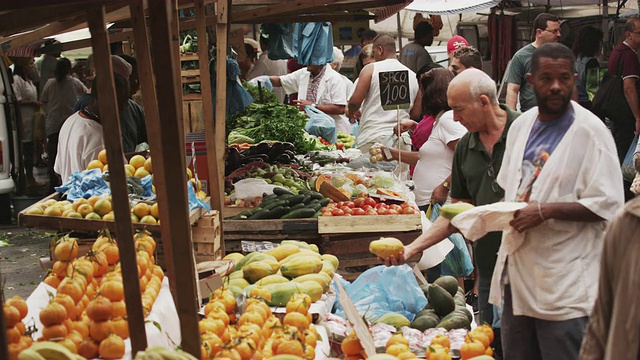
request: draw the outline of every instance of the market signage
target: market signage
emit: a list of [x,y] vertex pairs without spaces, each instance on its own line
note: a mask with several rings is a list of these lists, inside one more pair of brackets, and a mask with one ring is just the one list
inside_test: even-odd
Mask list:
[[399,71],[394,71],[380,72],[379,76],[380,96],[382,108],[386,110],[409,109],[410,105],[409,72],[408,70],[401,70]]

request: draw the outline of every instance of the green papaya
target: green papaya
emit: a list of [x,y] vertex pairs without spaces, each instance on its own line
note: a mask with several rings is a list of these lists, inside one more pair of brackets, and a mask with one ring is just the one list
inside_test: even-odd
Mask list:
[[456,306],[454,313],[457,313],[465,315],[470,323],[473,321],[473,314],[465,307],[467,306]]
[[289,282],[285,283],[281,283],[265,285],[264,287],[269,291],[271,295],[271,299],[268,303],[268,305],[273,306],[286,306],[287,303],[294,294],[301,292],[299,285],[300,284]]
[[452,276],[442,276],[440,277],[434,281],[434,283],[443,288],[452,296],[455,296],[458,291],[459,286],[456,278]]
[[426,316],[416,317],[409,327],[419,330],[423,332],[427,329],[431,328],[435,328],[438,324],[438,320],[428,315],[424,315]]
[[434,310],[440,317],[445,316],[451,312],[455,309],[455,302],[452,296],[444,289],[436,284],[432,284],[429,288],[427,297],[429,302],[433,305]]
[[465,328],[470,329],[470,322],[467,317],[463,314],[456,312],[454,312],[441,319],[441,320],[437,325],[438,328],[442,327],[448,331],[454,329],[460,329]]
[[404,326],[408,326],[412,323],[404,316],[400,314],[394,313],[386,313],[378,318],[374,323],[380,323],[380,322],[396,327],[398,330]]
[[459,202],[452,204],[446,204],[442,206],[440,211],[440,215],[450,220],[459,214],[463,212],[471,209],[475,207],[474,205],[464,202]]

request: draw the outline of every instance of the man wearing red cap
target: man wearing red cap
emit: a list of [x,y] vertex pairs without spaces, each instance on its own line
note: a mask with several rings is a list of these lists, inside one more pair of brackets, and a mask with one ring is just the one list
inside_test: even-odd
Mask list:
[[450,60],[451,60],[455,51],[460,48],[469,46],[467,40],[463,37],[459,35],[455,35],[448,41],[447,46],[447,53]]

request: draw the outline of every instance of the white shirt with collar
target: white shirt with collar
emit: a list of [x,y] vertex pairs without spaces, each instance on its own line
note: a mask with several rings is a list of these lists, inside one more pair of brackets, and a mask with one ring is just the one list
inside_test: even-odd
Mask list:
[[[562,321],[590,315],[597,293],[596,283],[599,275],[600,257],[607,220],[611,219],[624,203],[621,173],[613,138],[600,119],[576,103],[572,101],[576,121],[572,124],[545,164],[532,188],[530,200],[542,203],[578,202],[606,221],[594,222],[563,221],[551,219],[521,234],[513,230],[504,232],[491,284],[490,302],[501,306],[505,275],[507,275],[512,294],[513,315],[526,316],[552,321]],[[531,129],[538,116],[538,107],[534,107],[517,118],[509,129],[504,158],[497,181],[505,191],[505,201],[516,201],[516,194],[521,181],[523,156]]]

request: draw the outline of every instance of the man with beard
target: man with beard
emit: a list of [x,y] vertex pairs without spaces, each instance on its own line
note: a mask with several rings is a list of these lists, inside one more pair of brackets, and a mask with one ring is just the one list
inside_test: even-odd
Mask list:
[[600,119],[571,99],[576,81],[573,52],[563,45],[554,43],[543,45],[534,51],[527,80],[535,94],[538,105],[520,116],[510,127],[502,164],[497,180],[505,192],[505,202],[526,202],[527,206],[516,212],[510,224],[512,229],[504,232],[492,280],[490,302],[499,306],[504,302],[501,322],[504,359],[578,359],[578,354],[589,316],[594,305],[598,287],[593,285],[593,280],[598,278],[601,252],[606,224],[623,205],[622,178],[613,139]]

